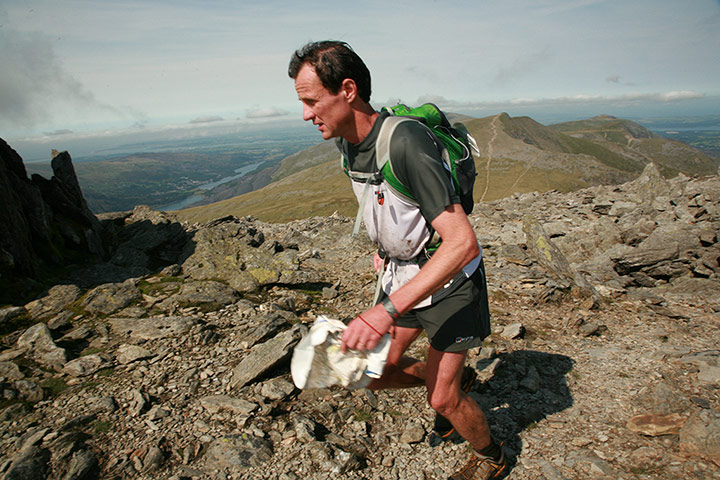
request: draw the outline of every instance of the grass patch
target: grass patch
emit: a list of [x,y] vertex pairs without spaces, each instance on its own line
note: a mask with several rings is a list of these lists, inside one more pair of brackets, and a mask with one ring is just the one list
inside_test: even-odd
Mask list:
[[353,415],[356,421],[361,421],[368,422],[372,419],[372,415],[370,411],[366,409],[359,408],[354,410]]
[[64,379],[57,377],[52,377],[42,381],[39,386],[44,390],[51,396],[56,396],[69,388],[67,384]]
[[109,432],[112,427],[112,422],[103,420],[97,420],[94,424],[94,430],[95,434],[106,434]]
[[87,348],[81,352],[79,356],[86,356],[90,355],[103,353],[107,351],[107,348],[89,347],[91,348]]
[[172,295],[180,289],[185,280],[180,277],[162,277],[159,281],[151,282],[143,279],[139,284],[138,288],[143,295],[154,296],[160,293]]

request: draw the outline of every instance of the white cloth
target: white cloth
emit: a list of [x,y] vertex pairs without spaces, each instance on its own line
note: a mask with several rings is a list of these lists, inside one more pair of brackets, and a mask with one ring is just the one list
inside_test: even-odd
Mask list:
[[373,378],[379,378],[382,374],[385,365],[391,342],[389,334],[384,335],[374,350],[364,351],[349,350],[343,354],[340,347],[342,334],[346,327],[342,322],[322,316],[318,316],[307,334],[303,337],[294,350],[291,362],[291,372],[294,383],[299,388],[324,388],[334,385],[341,385],[349,389],[363,388],[368,385]]

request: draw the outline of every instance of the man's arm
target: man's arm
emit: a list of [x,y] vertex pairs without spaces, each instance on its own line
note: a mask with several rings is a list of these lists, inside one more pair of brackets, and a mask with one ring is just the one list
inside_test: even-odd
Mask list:
[[[430,223],[442,239],[441,245],[416,276],[405,285],[391,295],[390,299],[400,313],[407,312],[425,298],[438,290],[456,275],[462,268],[479,254],[479,249],[474,232],[461,205],[452,203]],[[375,348],[381,336],[389,330],[394,320],[389,316],[382,305],[376,305],[358,316],[349,324],[342,337],[342,347],[344,352],[347,348],[362,350]]]

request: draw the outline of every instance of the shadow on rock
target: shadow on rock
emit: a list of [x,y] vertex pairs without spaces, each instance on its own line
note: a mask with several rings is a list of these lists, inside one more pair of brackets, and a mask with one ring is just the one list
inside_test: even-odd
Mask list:
[[510,451],[510,467],[514,466],[515,458],[521,454],[522,442],[519,435],[522,431],[530,429],[538,422],[573,405],[573,400],[565,376],[572,370],[574,363],[572,359],[563,355],[527,350],[523,350],[498,355],[497,357],[481,361],[475,366],[480,372],[480,379],[488,378],[471,394],[482,408],[486,415],[494,438],[504,442]]

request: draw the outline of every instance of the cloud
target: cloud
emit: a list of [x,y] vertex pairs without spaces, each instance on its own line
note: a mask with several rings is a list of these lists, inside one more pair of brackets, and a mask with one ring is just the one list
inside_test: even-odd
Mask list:
[[0,31],[0,63],[4,72],[0,77],[0,127],[30,127],[49,122],[52,118],[68,116],[69,113],[80,113],[86,115],[100,113],[126,119],[126,113],[97,100],[83,83],[66,70],[56,56],[52,44],[46,34],[36,33],[23,33],[15,31],[4,22]]
[[[706,94],[690,90],[685,91],[673,91],[657,93],[642,93],[619,95],[597,95],[581,94],[548,98],[526,98],[520,97],[504,101],[468,102],[458,102],[445,100],[440,97],[436,97],[440,106],[449,106],[457,108],[465,108],[476,109],[494,107],[500,107],[504,105],[519,106],[560,106],[564,105],[595,104],[599,105],[612,104],[655,103],[667,103],[706,98]],[[429,95],[421,98],[431,98]]]
[[221,121],[224,121],[224,118],[220,116],[213,116],[207,115],[209,116],[203,116],[197,117],[189,121],[191,122],[188,123],[194,124],[209,123]]
[[608,83],[612,83],[625,86],[636,86],[636,84],[634,83],[624,81],[622,77],[619,75],[611,75],[606,78],[606,82]]
[[506,66],[500,67],[493,80],[491,85],[498,86],[505,86],[520,78],[525,77],[542,69],[549,64],[553,57],[553,55],[548,47],[543,50],[521,56],[515,59],[513,63]]
[[263,108],[257,108],[248,110],[246,114],[246,118],[256,119],[278,117],[285,116],[289,114],[287,111],[280,109],[272,107],[267,107]]
[[48,132],[43,132],[43,135],[48,136],[58,136],[71,134],[75,133],[71,130],[65,129],[61,129],[57,130]]

